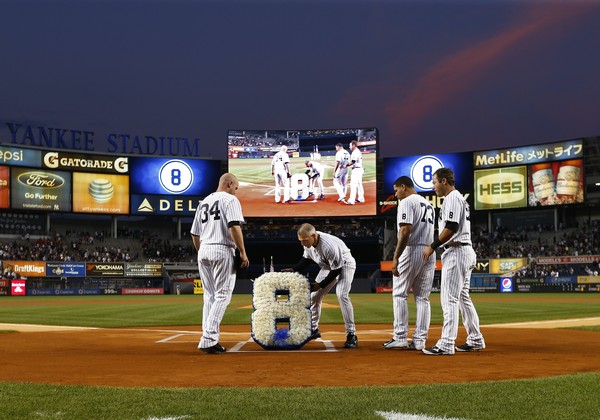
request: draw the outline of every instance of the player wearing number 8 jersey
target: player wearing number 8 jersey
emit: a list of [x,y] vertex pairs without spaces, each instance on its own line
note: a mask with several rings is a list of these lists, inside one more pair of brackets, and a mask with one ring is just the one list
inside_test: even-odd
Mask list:
[[[392,263],[393,288],[394,329],[393,338],[382,345],[387,349],[398,349],[423,350],[427,339],[431,315],[429,297],[431,291],[435,268],[435,258],[422,259],[424,249],[430,245],[434,235],[434,220],[435,214],[432,206],[427,200],[416,193],[413,182],[408,176],[402,176],[395,181],[393,186],[398,202],[397,218],[398,238]],[[412,343],[408,344],[408,293],[412,287],[417,309],[416,322]]]
[[[440,168],[433,173],[433,186],[437,196],[444,197],[438,220],[439,236],[423,251],[423,258],[428,259],[434,252],[437,247],[443,245],[441,284],[441,299],[443,314],[443,324],[441,337],[433,347],[423,349],[424,353],[430,355],[450,355],[457,351],[477,351],[485,348],[485,342],[479,326],[479,317],[469,295],[470,277],[476,262],[476,254],[472,247],[469,206],[459,191],[455,189],[454,172],[448,168]],[[466,343],[460,346],[454,347],[458,331],[459,311],[462,316],[464,325],[468,335]]]
[[241,260],[241,268],[247,267],[249,263],[246,253],[241,225],[244,221],[241,205],[235,194],[239,186],[237,178],[228,172],[220,177],[217,191],[212,193],[203,200],[197,208],[191,229],[192,240],[198,253],[198,266],[204,292],[203,299],[204,303],[202,318],[202,335],[198,348],[207,353],[223,353],[227,350],[219,343],[220,325],[226,309],[231,299],[236,280],[235,249],[239,249]]

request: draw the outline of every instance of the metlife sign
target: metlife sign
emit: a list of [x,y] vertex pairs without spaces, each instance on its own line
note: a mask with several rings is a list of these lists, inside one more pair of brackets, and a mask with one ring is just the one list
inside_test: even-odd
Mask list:
[[475,169],[482,168],[522,165],[571,159],[583,157],[583,139],[576,139],[567,141],[545,144],[514,148],[474,152],[473,157],[473,165]]

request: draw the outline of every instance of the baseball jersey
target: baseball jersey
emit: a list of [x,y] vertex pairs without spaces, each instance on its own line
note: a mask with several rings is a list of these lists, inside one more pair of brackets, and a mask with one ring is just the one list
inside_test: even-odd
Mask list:
[[408,240],[407,246],[428,245],[433,241],[434,235],[434,224],[435,214],[432,205],[423,197],[417,194],[412,194],[399,201],[397,212],[397,223],[399,227],[402,224],[408,224],[412,225],[411,233]]
[[324,177],[324,173],[325,169],[323,165],[319,163],[314,161],[310,161],[310,163],[312,166],[310,168],[313,175],[319,175],[322,177]]
[[336,152],[335,158],[336,162],[339,162],[338,170],[346,167],[350,160],[350,155],[348,151],[344,149],[342,149]]
[[353,262],[354,260],[350,252],[350,250],[342,240],[332,235],[318,231],[319,238],[318,243],[312,247],[304,247],[303,257],[313,260],[321,268],[327,269],[332,271],[343,267],[344,262]]
[[286,171],[286,169],[285,164],[290,162],[289,156],[287,152],[279,151],[274,156],[272,160],[272,165],[274,166],[274,170],[277,171]]
[[190,232],[194,235],[200,236],[201,245],[223,245],[235,248],[235,244],[229,231],[229,223],[234,222],[244,223],[241,205],[238,199],[233,195],[226,192],[217,191],[212,193],[203,200],[199,205],[196,212]]
[[361,168],[363,167],[362,162],[362,154],[358,147],[353,150],[351,154],[350,159],[351,162],[356,162],[351,166],[354,168]]
[[447,222],[453,222],[458,223],[458,229],[447,243],[456,242],[471,244],[470,228],[470,209],[468,204],[465,200],[463,196],[458,190],[455,189],[446,195],[442,203],[439,215],[439,231],[441,232],[445,227]]

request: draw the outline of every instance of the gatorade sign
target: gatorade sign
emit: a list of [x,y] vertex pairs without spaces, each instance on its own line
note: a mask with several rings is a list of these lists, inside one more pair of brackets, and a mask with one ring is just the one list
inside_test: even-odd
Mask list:
[[26,294],[26,281],[24,280],[12,280],[11,283],[11,295],[14,296],[25,296]]

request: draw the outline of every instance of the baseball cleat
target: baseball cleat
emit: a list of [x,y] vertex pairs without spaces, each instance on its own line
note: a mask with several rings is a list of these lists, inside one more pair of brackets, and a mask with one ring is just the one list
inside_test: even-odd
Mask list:
[[343,201],[346,203],[344,204],[351,205],[355,205],[355,202]]
[[321,194],[319,197],[320,200],[324,200],[325,198],[324,194]]
[[467,343],[464,343],[463,345],[455,347],[456,351],[462,352],[466,352],[477,351],[483,350],[484,347],[480,347],[472,346]]
[[408,349],[409,345],[407,341],[405,340],[395,340],[393,338],[383,344],[384,349]]
[[345,198],[340,199],[342,200],[338,200],[340,203],[345,204],[349,204],[348,201],[347,202]]
[[200,348],[201,351],[210,354],[221,354],[226,352],[226,348],[225,348],[218,343],[208,348]]
[[340,202],[345,201],[345,197],[339,197],[337,201]]
[[313,192],[309,192],[308,197],[314,196],[314,193]]
[[454,354],[443,350],[436,346],[432,347],[426,348],[421,349],[423,353],[427,355],[450,355]]
[[409,350],[416,350],[420,351],[424,349],[425,348],[424,345],[420,344],[415,344],[414,340],[413,342],[410,343],[408,347]]
[[309,339],[312,340],[314,340],[318,338],[321,338],[321,334],[318,328],[314,330],[313,330]]
[[347,338],[345,344],[344,343],[344,348],[357,348],[358,346],[358,339],[356,335],[352,333],[347,334]]

